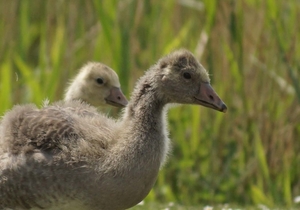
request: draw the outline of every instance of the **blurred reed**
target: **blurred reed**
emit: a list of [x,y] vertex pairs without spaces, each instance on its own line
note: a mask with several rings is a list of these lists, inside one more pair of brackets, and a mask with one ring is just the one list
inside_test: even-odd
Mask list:
[[228,113],[224,114],[198,106],[179,106],[169,111],[170,132],[173,143],[173,150],[168,164],[161,171],[156,184],[147,199],[165,202],[174,201],[184,204],[213,203],[265,204],[270,207],[277,205],[293,206],[293,197],[300,195],[300,86],[300,52],[299,48],[300,32],[300,1],[270,0],[266,1],[250,0],[239,1],[229,0],[222,1],[212,0],[185,0],[173,1],[145,0],[60,1],[45,0],[13,1],[0,1],[0,113],[2,114],[15,104],[34,103],[41,105],[45,98],[55,101],[61,99],[67,82],[85,62],[93,60],[100,61],[114,68],[119,75],[124,92],[129,96],[135,82],[157,59],[175,49],[186,48],[192,51],[209,71],[212,79],[212,85],[229,107]]

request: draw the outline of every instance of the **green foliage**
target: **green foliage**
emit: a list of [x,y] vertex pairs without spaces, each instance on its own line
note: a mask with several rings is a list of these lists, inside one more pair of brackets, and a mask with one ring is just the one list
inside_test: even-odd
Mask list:
[[76,74],[78,68],[88,61],[95,60],[102,62],[114,68],[119,75],[124,92],[128,97],[138,77],[162,56],[177,48],[186,48],[194,52],[201,62],[210,72],[212,85],[228,106],[228,113],[224,114],[202,107],[184,105],[169,110],[169,121],[170,133],[173,143],[173,151],[166,166],[161,170],[156,185],[145,200],[167,202],[174,201],[185,205],[189,204],[210,203],[266,204],[270,207],[278,205],[292,206],[294,197],[300,195],[300,105],[300,52],[299,48],[300,30],[300,1],[271,0],[265,1],[252,0],[238,1],[229,0],[221,1],[214,0],[146,1],[141,0],[123,1],[114,0],[90,1],[15,0],[11,1],[0,1],[0,110],[1,116],[15,104],[34,103],[40,106],[45,98],[54,101],[61,99],[68,80]]

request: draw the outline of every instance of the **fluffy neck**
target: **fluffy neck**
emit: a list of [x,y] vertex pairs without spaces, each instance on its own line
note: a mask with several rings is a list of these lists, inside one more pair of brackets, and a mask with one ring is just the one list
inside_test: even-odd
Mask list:
[[167,109],[165,107],[166,103],[165,99],[161,95],[156,82],[158,81],[157,74],[152,74],[155,72],[148,71],[139,81],[135,89],[132,94],[131,99],[124,113],[124,126],[128,126],[130,129],[126,131],[130,138],[128,138],[131,144],[135,150],[137,155],[140,160],[144,159],[144,164],[148,163],[154,167],[160,168],[165,161],[169,148],[169,143],[167,127],[166,116]]

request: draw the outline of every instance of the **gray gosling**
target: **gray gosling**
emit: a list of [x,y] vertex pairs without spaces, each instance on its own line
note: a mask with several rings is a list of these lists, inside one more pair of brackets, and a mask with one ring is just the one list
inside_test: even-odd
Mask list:
[[[138,81],[122,116],[119,120],[114,120],[97,112],[96,108],[77,101],[58,102],[40,109],[33,105],[26,105],[16,106],[3,117],[0,136],[0,209],[34,209],[117,210],[124,210],[137,204],[145,198],[155,183],[160,169],[166,160],[170,143],[166,124],[167,104],[174,103],[200,105],[226,113],[227,107],[210,85],[208,73],[190,52],[186,50],[178,50],[162,58],[145,73]],[[85,110],[95,114],[78,116],[71,109]]]

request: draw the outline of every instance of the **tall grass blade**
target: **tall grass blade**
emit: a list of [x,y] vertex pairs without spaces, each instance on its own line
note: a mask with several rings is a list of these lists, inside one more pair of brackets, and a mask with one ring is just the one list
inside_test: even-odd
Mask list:
[[21,74],[20,77],[23,77],[26,82],[26,84],[28,87],[29,94],[27,95],[28,99],[27,100],[31,102],[33,102],[40,105],[43,99],[42,89],[41,89],[39,81],[37,80],[31,67],[28,66],[17,53],[14,57],[14,62]]
[[20,3],[19,1],[20,16],[19,20],[20,24],[20,34],[22,34],[22,36],[20,38],[20,46],[22,51],[20,52],[22,53],[21,56],[24,57],[27,49],[28,49],[31,37],[30,35],[30,31],[29,14],[29,8],[30,2],[28,1],[21,1]]
[[274,206],[274,204],[261,190],[261,189],[254,185],[252,185],[250,189],[251,189],[251,194],[252,200],[253,200],[255,204],[261,204],[265,205],[270,208]]
[[0,81],[0,96],[1,100],[0,113],[1,114],[12,106],[12,94],[11,96],[12,90],[12,75],[11,75],[13,71],[12,70],[12,66],[10,60],[6,60],[1,64],[0,69],[0,76],[1,74]]
[[[59,84],[55,81],[61,81],[59,80],[61,73],[62,69],[61,66],[63,55],[65,49],[65,45],[64,34],[65,34],[64,25],[61,23],[57,28],[54,40],[54,43],[51,49],[51,58],[52,70],[48,73],[52,72],[51,73],[48,80],[47,85],[44,89],[45,89],[47,93],[47,97],[50,99],[54,98],[55,91],[57,90],[57,84]],[[60,95],[62,95],[64,91],[61,91]]]
[[173,37],[175,38],[173,39],[172,39],[170,43],[165,47],[163,54],[167,54],[174,50],[174,49],[179,48],[183,40],[186,39],[187,36],[191,26],[191,21],[189,21],[182,27],[178,35]]
[[253,132],[255,137],[254,136],[255,148],[256,155],[261,171],[263,176],[265,180],[269,181],[270,180],[270,176],[268,166],[266,159],[266,156],[263,144],[262,145],[262,140],[259,135],[259,132],[257,128],[254,128]]

